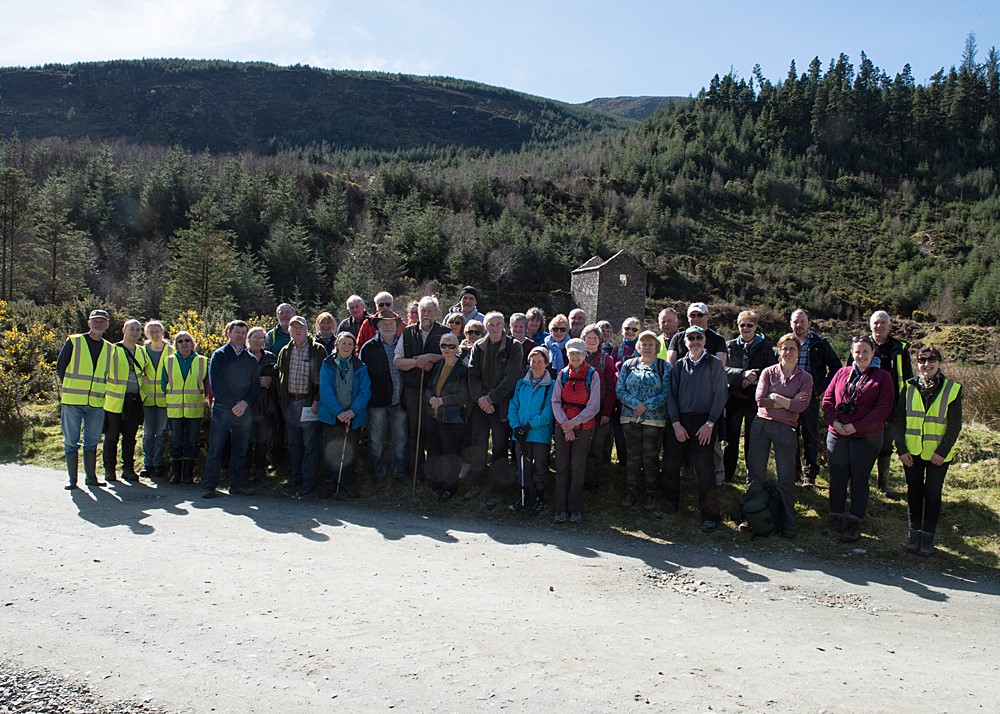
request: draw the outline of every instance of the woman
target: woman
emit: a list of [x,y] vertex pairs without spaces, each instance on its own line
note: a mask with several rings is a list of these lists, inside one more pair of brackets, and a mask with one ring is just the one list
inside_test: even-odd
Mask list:
[[419,301],[411,301],[407,306],[407,325],[414,325],[420,323],[419,314]]
[[812,375],[798,366],[801,345],[793,333],[780,337],[777,347],[780,362],[761,369],[755,390],[755,402],[759,408],[750,426],[745,453],[747,469],[747,493],[763,487],[766,477],[768,458],[773,447],[783,513],[780,535],[792,539],[796,534],[795,492],[798,418],[811,401],[814,381]]
[[543,340],[543,344],[548,350],[551,358],[550,362],[553,373],[557,373],[566,366],[566,358],[563,350],[569,339],[569,320],[566,315],[558,314],[549,322],[549,333]]
[[600,486],[601,466],[604,460],[605,442],[609,438],[611,417],[616,401],[615,391],[616,383],[616,375],[613,358],[603,350],[603,335],[597,324],[586,324],[581,332],[581,336],[586,346],[585,362],[600,374],[602,389],[600,396],[600,411],[587,463],[587,472],[584,487],[590,492],[596,493]]
[[261,388],[256,401],[251,407],[253,415],[253,425],[246,459],[247,481],[252,484],[262,481],[266,472],[268,451],[274,422],[279,415],[274,380],[276,357],[274,353],[265,349],[266,339],[266,332],[263,327],[255,326],[249,330],[247,338],[248,351],[258,362],[258,376]]
[[175,353],[167,357],[161,383],[165,396],[171,439],[171,484],[194,484],[194,471],[198,456],[198,442],[207,394],[208,358],[197,354],[193,337],[187,331],[179,331],[174,340]]
[[162,388],[162,377],[166,363],[166,358],[173,354],[174,348],[164,340],[164,326],[159,320],[149,320],[144,327],[146,337],[145,350],[149,358],[142,375],[143,413],[143,436],[142,440],[144,467],[138,476],[151,478],[163,476],[165,472],[164,461],[164,452],[166,439],[167,415],[165,394]]
[[531,339],[536,346],[542,346],[544,339],[549,335],[543,328],[545,324],[545,315],[543,310],[538,307],[531,307],[526,311],[527,323],[527,337]]
[[616,347],[614,343],[614,334],[612,324],[606,320],[599,320],[596,324],[602,335],[602,344],[601,349],[607,354],[614,358]]
[[758,317],[755,312],[747,310],[739,313],[737,323],[740,334],[737,338],[727,341],[727,354],[726,369],[729,393],[725,411],[725,434],[726,444],[723,458],[725,483],[733,482],[737,466],[740,436],[742,430],[744,457],[746,462],[751,427],[758,409],[755,394],[760,374],[763,369],[776,363],[774,351],[768,340],[757,331]]
[[655,333],[646,330],[637,337],[636,343],[639,356],[628,359],[621,365],[616,386],[616,395],[621,405],[621,422],[629,457],[626,463],[626,493],[620,504],[624,508],[630,508],[636,503],[640,471],[645,476],[645,511],[656,510],[659,470],[659,452],[666,424],[670,366],[666,361],[658,358],[659,344]]
[[460,313],[449,313],[444,319],[443,324],[461,341],[464,335],[465,319]]
[[329,312],[322,312],[317,316],[314,327],[315,341],[323,345],[326,349],[328,354],[333,354],[337,337],[336,328],[336,321],[334,315]]
[[[622,322],[622,341],[615,349],[613,356],[615,363],[616,380],[625,361],[636,356],[637,338],[640,332],[641,326],[640,320],[635,317],[629,317]],[[628,464],[627,447],[627,442],[620,418],[622,409],[621,401],[617,399],[612,414],[611,425],[618,463],[622,465]]]
[[962,390],[961,385],[945,377],[940,370],[942,355],[936,347],[924,347],[917,355],[918,374],[907,382],[898,404],[896,416],[896,447],[906,475],[909,537],[904,547],[907,552],[928,556],[935,554],[934,535],[941,511],[943,483],[953,455],[954,445],[962,428]]
[[456,491],[462,462],[461,452],[465,438],[471,401],[468,385],[468,371],[466,366],[459,358],[459,338],[451,333],[441,336],[439,344],[443,360],[437,362],[431,372],[424,393],[427,442],[427,457],[426,474],[430,487],[439,491],[438,501],[442,503],[449,501]]
[[531,338],[527,337],[528,320],[526,314],[516,312],[511,314],[508,323],[508,331],[512,339],[522,346],[523,361],[522,368],[527,371],[528,365],[528,354],[537,345]]
[[[858,542],[869,496],[869,478],[881,446],[884,422],[891,416],[894,398],[891,373],[873,366],[874,344],[868,335],[852,338],[852,355],[854,363],[836,372],[823,396],[821,407],[828,429],[827,444],[830,485],[829,497],[830,521],[824,533],[838,536],[842,543]],[[846,513],[848,483],[851,491],[851,513]]]
[[481,321],[475,320],[470,320],[465,323],[464,330],[465,338],[460,346],[459,359],[467,366],[474,344],[485,336],[485,326]]
[[551,395],[553,380],[548,370],[549,360],[548,350],[543,347],[534,347],[528,354],[528,370],[523,378],[518,381],[508,407],[508,420],[517,446],[515,459],[523,492],[524,500],[518,499],[510,508],[516,511],[527,510],[533,515],[538,515],[545,510],[544,494],[548,472],[549,456],[553,431],[553,417]]
[[367,367],[355,354],[356,339],[352,332],[342,331],[336,336],[334,351],[323,362],[320,369],[319,409],[317,415],[322,424],[321,441],[321,472],[319,498],[330,498],[334,493],[357,499],[359,493],[355,483],[355,462],[359,447],[359,434],[366,421],[367,408],[371,395],[371,385]]
[[585,361],[586,345],[582,339],[566,340],[568,366],[560,370],[555,380],[551,398],[553,415],[556,424],[555,437],[556,477],[554,523],[565,523],[568,510],[571,523],[582,522],[583,495],[587,458],[593,438],[600,405],[602,387],[600,374]]

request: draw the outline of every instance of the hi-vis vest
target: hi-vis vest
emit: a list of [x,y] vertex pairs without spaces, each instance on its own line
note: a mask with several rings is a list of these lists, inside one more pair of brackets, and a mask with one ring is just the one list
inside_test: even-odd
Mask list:
[[[946,431],[948,409],[959,393],[960,385],[946,378],[933,402],[925,412],[922,398],[916,386],[907,383],[905,394],[906,403],[905,442],[907,452],[928,462],[936,451]],[[950,462],[954,451],[954,446],[944,458],[945,462]]]
[[60,400],[62,404],[87,406],[100,408],[104,406],[110,354],[112,349],[111,343],[104,341],[95,367],[86,336],[82,333],[68,338],[72,345],[72,358],[62,380]]
[[206,379],[208,372],[208,359],[201,355],[196,355],[191,365],[186,380],[182,375],[181,368],[176,355],[169,355],[166,367],[168,378],[165,398],[168,418],[178,418],[199,419],[204,416],[205,404],[204,396]]
[[901,352],[896,354],[893,359],[894,365],[893,371],[896,382],[896,391],[897,395],[902,395],[906,386],[906,378],[903,373],[903,354],[908,350],[909,346],[907,342],[901,340]]
[[147,367],[149,359],[143,347],[136,345],[134,355],[135,367],[130,361],[125,348],[118,343],[112,346],[110,365],[108,374],[104,407],[106,412],[118,414],[122,413],[129,379],[130,371],[135,373],[139,389],[140,398],[144,397],[143,373]]
[[162,386],[162,377],[166,364],[167,358],[175,352],[172,345],[165,343],[158,362],[154,368],[152,358],[148,360],[142,375],[142,384],[143,406],[166,407],[166,398]]

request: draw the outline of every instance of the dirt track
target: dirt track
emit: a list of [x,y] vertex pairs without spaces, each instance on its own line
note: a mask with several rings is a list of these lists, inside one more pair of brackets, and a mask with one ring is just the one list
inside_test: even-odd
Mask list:
[[569,706],[578,711],[853,712],[998,711],[1000,585],[995,577],[957,577],[916,563],[897,573],[861,565],[832,569],[803,555],[794,561],[744,549],[739,557],[706,545],[659,545],[612,533],[539,523],[522,527],[377,510],[360,503],[302,502],[227,496],[208,503],[184,487],[124,485],[98,492],[64,492],[60,473],[32,467],[0,466],[0,656],[82,680],[110,698],[147,700],[173,711],[208,712],[404,711],[409,712],[549,711]]

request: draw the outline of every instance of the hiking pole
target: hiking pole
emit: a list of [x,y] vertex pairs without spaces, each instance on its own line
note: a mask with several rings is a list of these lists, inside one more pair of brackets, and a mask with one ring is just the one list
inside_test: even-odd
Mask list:
[[417,480],[417,474],[419,463],[421,428],[422,430],[423,396],[425,371],[421,368],[419,395],[417,402],[419,407],[418,412],[418,419],[415,449],[414,450],[414,464],[413,477],[412,494],[415,495]]
[[526,506],[525,472],[525,454],[526,438],[518,440],[517,445],[520,451],[519,467],[520,473],[521,505],[523,510]]
[[351,420],[345,423],[345,431],[342,452],[338,474],[335,496],[339,496],[339,490],[341,483],[342,476],[346,453],[346,450],[350,428]]

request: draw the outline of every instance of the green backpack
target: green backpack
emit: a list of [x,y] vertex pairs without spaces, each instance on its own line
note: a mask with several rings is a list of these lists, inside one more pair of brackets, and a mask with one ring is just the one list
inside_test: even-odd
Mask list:
[[739,509],[739,519],[748,523],[754,537],[769,535],[779,530],[783,519],[782,504],[776,481],[765,480],[762,486],[757,486],[747,491],[741,499]]

